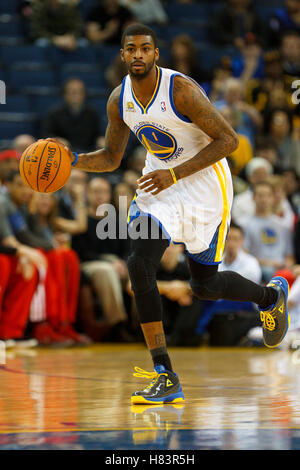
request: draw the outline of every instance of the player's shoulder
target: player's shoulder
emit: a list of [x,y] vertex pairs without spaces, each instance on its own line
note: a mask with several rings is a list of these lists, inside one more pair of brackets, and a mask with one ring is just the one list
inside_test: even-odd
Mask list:
[[108,104],[117,105],[119,105],[119,101],[122,89],[122,83],[112,90],[112,91],[109,96],[108,100]]

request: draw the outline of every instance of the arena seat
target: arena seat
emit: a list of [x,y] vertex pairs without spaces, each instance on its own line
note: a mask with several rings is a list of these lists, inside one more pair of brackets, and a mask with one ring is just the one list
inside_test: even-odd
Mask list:
[[32,45],[6,46],[5,45],[0,48],[0,57],[1,61],[5,67],[12,67],[18,69],[36,69],[49,68],[51,64],[49,56],[49,48],[43,48]]
[[35,136],[36,134],[36,123],[33,119],[29,121],[23,121],[19,122],[11,121],[0,121],[0,140],[13,140],[17,135],[24,134],[29,134]]
[[55,73],[52,69],[45,71],[41,70],[37,72],[26,70],[12,70],[12,69],[7,72],[10,87],[16,92],[28,94],[48,94],[57,91],[58,86],[57,82],[57,78]]

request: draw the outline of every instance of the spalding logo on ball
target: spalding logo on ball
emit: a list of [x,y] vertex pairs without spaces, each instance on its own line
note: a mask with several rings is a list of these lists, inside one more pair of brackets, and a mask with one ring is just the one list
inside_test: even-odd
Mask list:
[[72,166],[70,156],[64,145],[56,141],[51,141],[42,139],[30,145],[22,154],[19,167],[22,178],[27,185],[32,189],[38,192],[49,193],[57,191],[65,185],[70,175]]

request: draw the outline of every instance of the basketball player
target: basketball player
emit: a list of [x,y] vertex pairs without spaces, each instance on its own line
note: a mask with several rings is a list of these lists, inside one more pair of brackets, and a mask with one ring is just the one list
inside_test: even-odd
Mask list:
[[225,158],[239,146],[236,133],[212,105],[199,85],[191,79],[178,72],[156,66],[159,54],[154,32],[144,25],[132,24],[125,30],[122,40],[121,57],[129,72],[122,84],[111,93],[107,106],[108,121],[104,148],[91,153],[76,155],[76,168],[92,172],[102,172],[113,171],[119,167],[131,129],[147,150],[146,164],[134,199],[129,210],[129,228],[137,221],[147,220],[157,223],[159,236],[145,238],[131,239],[131,252],[128,259],[128,269],[145,340],[153,360],[155,373],[136,368],[135,376],[153,379],[146,389],[134,393],[131,398],[132,404],[142,403],[153,404],[182,402],[184,397],[178,376],[173,370],[167,350],[162,321],[162,306],[156,282],[156,272],[162,256],[170,241],[184,244],[189,258],[192,292],[201,299],[217,300],[224,299],[255,302],[260,308],[265,344],[273,348],[281,342],[288,328],[288,315],[286,305],[288,286],[284,278],[274,277],[267,286],[263,287],[231,271],[218,272],[218,266],[221,261],[230,220],[230,212],[233,195],[230,171]]

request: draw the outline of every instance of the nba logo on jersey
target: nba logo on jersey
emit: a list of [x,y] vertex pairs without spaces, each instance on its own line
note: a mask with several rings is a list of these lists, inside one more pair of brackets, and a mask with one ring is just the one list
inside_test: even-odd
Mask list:
[[164,112],[166,111],[166,105],[165,101],[161,101],[161,111]]

